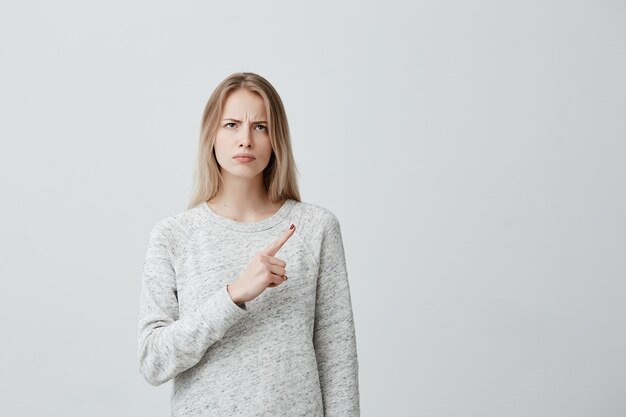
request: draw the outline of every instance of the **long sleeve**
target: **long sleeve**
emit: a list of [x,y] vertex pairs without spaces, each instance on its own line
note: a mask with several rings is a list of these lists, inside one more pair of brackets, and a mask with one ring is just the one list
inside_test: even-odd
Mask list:
[[169,218],[156,224],[152,229],[144,263],[138,322],[138,348],[139,370],[143,377],[152,385],[158,386],[198,363],[209,346],[221,339],[230,327],[248,314],[245,304],[241,307],[234,303],[225,286],[208,297],[200,308],[179,318],[179,314],[174,260],[183,235],[176,220]]
[[340,225],[336,217],[332,213],[325,225],[321,245],[316,301],[314,332],[314,344],[322,393],[325,416],[335,417],[346,416],[360,416],[357,348],[349,284]]

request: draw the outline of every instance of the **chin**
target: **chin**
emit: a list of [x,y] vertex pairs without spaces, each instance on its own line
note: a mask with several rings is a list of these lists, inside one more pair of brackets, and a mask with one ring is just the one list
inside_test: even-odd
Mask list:
[[234,177],[238,177],[249,178],[251,179],[263,174],[263,170],[251,170],[250,168],[242,167],[241,168],[237,168],[230,170],[228,170],[228,174]]

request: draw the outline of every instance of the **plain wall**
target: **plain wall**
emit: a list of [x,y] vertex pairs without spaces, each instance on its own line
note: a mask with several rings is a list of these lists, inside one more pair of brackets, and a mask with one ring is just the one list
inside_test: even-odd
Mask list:
[[251,71],[266,77],[281,94],[288,114],[303,200],[330,208],[341,221],[351,286],[359,357],[362,416],[489,417],[626,416],[626,34],[626,5],[617,1],[462,1],[229,2],[9,1],[0,5],[0,136],[2,322],[0,414],[27,416],[169,416],[169,384],[152,387],[138,373],[136,334],[141,272],[150,229],[159,219],[186,210],[203,106],[216,85],[232,72]]

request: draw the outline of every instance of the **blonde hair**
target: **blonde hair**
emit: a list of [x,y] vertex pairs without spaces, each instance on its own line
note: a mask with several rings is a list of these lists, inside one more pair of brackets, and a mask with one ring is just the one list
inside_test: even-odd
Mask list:
[[264,100],[268,119],[268,126],[270,141],[272,148],[272,155],[268,164],[263,173],[264,183],[271,201],[276,202],[289,198],[301,202],[297,179],[298,172],[293,157],[288,123],[282,100],[272,85],[264,78],[254,73],[248,72],[239,72],[229,76],[218,85],[209,98],[202,117],[200,138],[194,174],[193,187],[188,208],[192,208],[214,197],[223,185],[218,163],[214,151],[215,138],[219,128],[225,101],[231,92],[243,88],[257,94]]

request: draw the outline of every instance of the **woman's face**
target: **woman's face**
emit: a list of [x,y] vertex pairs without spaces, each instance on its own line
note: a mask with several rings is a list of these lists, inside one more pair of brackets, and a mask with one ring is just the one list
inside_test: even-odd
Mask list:
[[[245,89],[239,89],[230,93],[225,101],[222,115],[214,146],[216,158],[220,166],[220,170],[223,176],[229,175],[252,178],[261,174],[269,162],[272,154],[272,149],[270,141],[268,123],[263,99],[257,94]],[[254,159],[235,159],[236,155],[242,153],[251,154]]]

